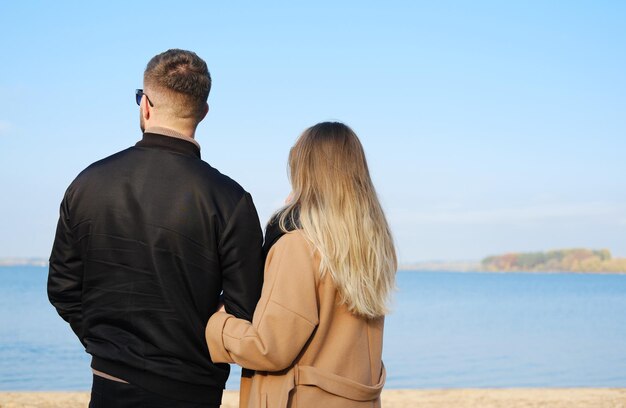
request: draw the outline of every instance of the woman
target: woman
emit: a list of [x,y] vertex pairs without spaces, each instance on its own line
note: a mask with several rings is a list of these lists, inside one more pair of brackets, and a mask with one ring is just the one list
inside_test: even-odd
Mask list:
[[397,262],[391,234],[370,177],[363,149],[355,133],[343,123],[319,123],[306,130],[291,149],[289,163],[292,193],[285,207],[274,216],[266,231],[266,247],[270,246],[265,265],[265,279],[262,294],[251,323],[220,311],[211,317],[206,328],[206,336],[212,360],[237,364],[256,371],[252,377],[242,377],[240,407],[343,407],[380,407],[380,395],[385,379],[385,371],[381,360],[384,316],[387,310],[386,303],[394,285]]

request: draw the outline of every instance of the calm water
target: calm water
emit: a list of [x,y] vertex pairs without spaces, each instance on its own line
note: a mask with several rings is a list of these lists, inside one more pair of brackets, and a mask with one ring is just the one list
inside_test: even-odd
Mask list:
[[[386,322],[384,359],[388,370],[387,388],[494,387],[626,387],[626,275],[434,273],[420,272],[400,272],[393,313]],[[91,378],[88,357],[68,327],[48,303],[45,289],[47,269],[38,267],[0,267],[0,390],[89,389]],[[234,369],[227,388],[236,389],[238,370]]]

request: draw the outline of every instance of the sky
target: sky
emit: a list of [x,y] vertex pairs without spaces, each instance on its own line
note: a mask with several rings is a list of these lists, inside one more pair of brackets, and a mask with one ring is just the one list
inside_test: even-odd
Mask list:
[[364,145],[374,183],[392,229],[401,262],[475,260],[497,253],[577,247],[609,248],[615,256],[626,256],[626,1],[319,1],[313,2],[118,1],[98,2],[58,1],[1,2],[0,7],[0,167],[0,257],[49,257],[62,194],[77,174],[90,163],[133,145],[141,138],[138,107],[134,101],[134,89],[142,87],[143,70],[151,57],[172,47],[193,50],[207,62],[213,79],[209,113],[195,135],[202,147],[203,159],[241,184],[253,197],[263,225],[290,191],[286,165],[288,151],[302,130],[320,121],[337,120],[352,126]]

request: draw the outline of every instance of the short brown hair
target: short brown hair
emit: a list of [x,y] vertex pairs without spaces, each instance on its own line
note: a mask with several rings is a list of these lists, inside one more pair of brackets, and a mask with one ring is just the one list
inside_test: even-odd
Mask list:
[[153,57],[147,64],[144,74],[144,84],[171,95],[178,105],[173,107],[178,116],[201,118],[211,87],[211,77],[206,62],[193,52],[179,49],[171,49]]

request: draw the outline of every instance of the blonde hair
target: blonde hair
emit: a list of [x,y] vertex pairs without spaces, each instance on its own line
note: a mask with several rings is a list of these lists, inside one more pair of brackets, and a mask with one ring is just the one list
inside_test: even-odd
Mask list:
[[287,231],[289,225],[297,225],[320,253],[320,274],[330,274],[340,295],[340,299],[353,314],[367,318],[376,318],[387,314],[387,302],[395,285],[397,262],[392,235],[371,180],[363,148],[356,134],[345,124],[334,122],[323,122],[304,131],[290,151],[289,158],[290,179],[292,186],[292,199],[277,215],[281,230]]

